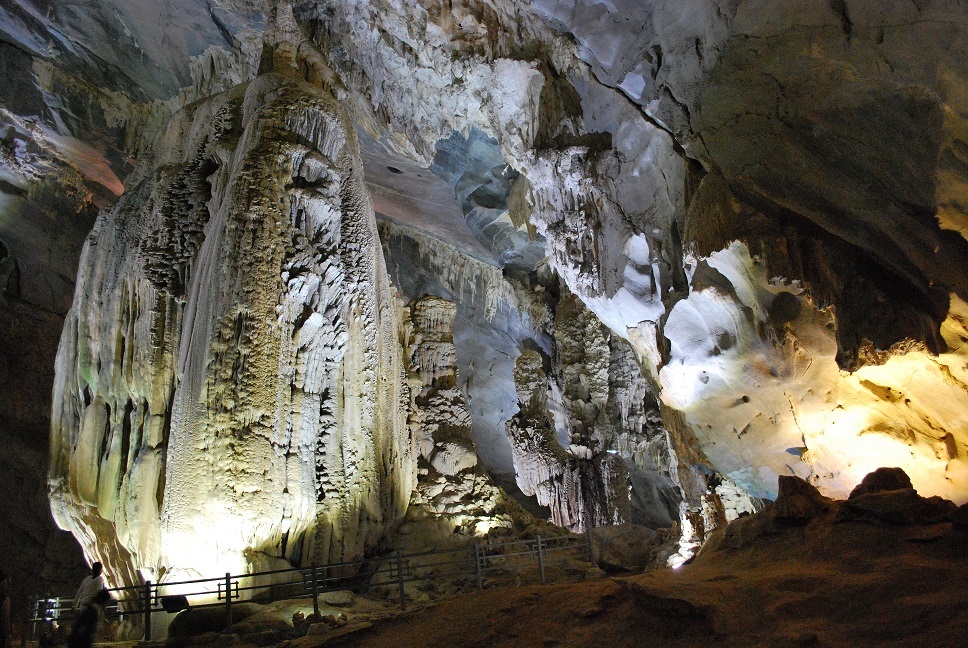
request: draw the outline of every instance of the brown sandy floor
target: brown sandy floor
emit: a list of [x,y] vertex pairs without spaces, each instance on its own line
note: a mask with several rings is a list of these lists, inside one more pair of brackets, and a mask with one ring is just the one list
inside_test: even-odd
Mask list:
[[895,527],[853,522],[833,524],[833,512],[802,528],[772,529],[742,547],[707,551],[681,569],[562,585],[494,588],[468,594],[361,628],[349,627],[329,635],[310,636],[283,644],[295,648],[321,646],[404,647],[593,646],[871,646],[924,647],[968,646],[968,533],[953,531],[949,523],[925,527]]

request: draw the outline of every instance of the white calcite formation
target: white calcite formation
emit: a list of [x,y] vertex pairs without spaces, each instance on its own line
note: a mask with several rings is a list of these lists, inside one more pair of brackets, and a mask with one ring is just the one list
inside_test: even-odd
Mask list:
[[569,454],[590,459],[604,453],[622,458],[629,473],[631,520],[654,528],[681,526],[682,557],[688,557],[711,531],[741,514],[756,510],[759,503],[729,479],[714,475],[708,463],[695,449],[681,457],[670,433],[664,425],[651,387],[631,346],[624,340],[612,334],[576,296],[566,293],[557,304],[554,323],[557,380],[560,385],[561,414],[557,423],[559,430],[563,429]]
[[510,525],[510,519],[499,518],[495,511],[504,495],[491,482],[479,461],[471,435],[471,420],[464,395],[457,385],[456,353],[452,330],[457,305],[438,297],[428,296],[409,302],[407,320],[402,330],[407,368],[406,384],[410,402],[407,421],[418,448],[418,483],[413,495],[412,504],[450,522],[454,531],[482,535],[493,528]]
[[[479,128],[495,137],[506,160],[527,178],[520,183],[514,218],[546,237],[550,263],[567,284],[614,333],[631,341],[657,392],[661,342],[658,333],[668,299],[682,296],[687,290],[676,218],[683,208],[684,164],[671,135],[650,122],[618,92],[601,84],[578,59],[578,52],[529,9],[513,4],[491,9],[465,3],[442,11],[411,4],[375,7],[362,2],[303,4],[294,9],[295,20],[309,27],[319,45],[343,48],[352,54],[332,62],[334,71],[365,100],[350,108],[365,125],[373,111],[389,123],[368,128],[406,134],[413,155],[428,158],[431,145],[454,130]],[[540,74],[538,61],[510,63],[501,56],[514,56],[530,45],[546,54],[556,73]],[[703,473],[684,463],[690,481],[703,482]],[[696,507],[707,486],[696,484]],[[514,35],[500,26],[515,25]],[[671,457],[661,463],[676,465]],[[586,137],[594,132],[607,137]]]
[[678,484],[678,463],[669,443],[668,432],[663,428],[655,410],[651,392],[630,346],[623,340],[612,334],[577,297],[569,293],[563,296],[556,308],[554,324],[555,347],[562,412],[557,424],[567,438],[568,451],[574,455],[589,458],[605,453],[623,458],[630,475],[632,520],[655,528],[672,526],[679,522],[680,506],[684,494]]
[[116,207],[100,217],[85,247],[74,304],[67,321],[57,359],[50,475],[52,508],[59,525],[75,532],[90,559],[101,560],[115,579],[130,583],[142,576],[158,581],[257,569],[280,559],[305,563],[359,558],[406,509],[415,476],[412,445],[403,419],[398,377],[402,370],[394,307],[371,208],[363,186],[353,129],[331,95],[300,82],[268,74],[179,112],[156,143],[154,162],[142,166]]
[[[965,466],[963,344],[965,159],[962,152],[965,129],[965,12],[958,1],[923,4],[802,2],[764,10],[759,2],[597,3],[578,1],[535,3],[535,10],[578,41],[577,52],[599,84],[626,94],[648,124],[632,128],[635,119],[601,120],[604,114],[626,111],[623,102],[595,100],[601,91],[581,90],[585,125],[596,122],[613,135],[612,147],[620,152],[629,132],[655,130],[654,143],[667,138],[688,157],[683,176],[674,150],[643,146],[613,163],[585,147],[543,153],[528,174],[538,229],[555,245],[554,261],[573,290],[618,334],[630,339],[667,406],[684,415],[680,439],[693,440],[716,468],[756,495],[775,496],[778,474],[806,476],[827,494],[843,497],[872,467],[902,465],[920,491],[964,501],[968,496]],[[650,149],[660,154],[645,186],[656,190],[645,202],[622,199],[621,188],[628,163],[648,157]],[[921,48],[929,43],[938,50],[928,58]]]
[[552,522],[575,531],[582,531],[589,527],[623,523],[631,518],[626,467],[620,458],[608,452],[594,452],[586,447],[570,446],[567,452],[558,441],[548,406],[548,380],[540,353],[528,349],[517,358],[514,375],[520,410],[507,424],[507,433],[512,445],[517,484],[526,495],[535,496],[540,504],[550,508]]

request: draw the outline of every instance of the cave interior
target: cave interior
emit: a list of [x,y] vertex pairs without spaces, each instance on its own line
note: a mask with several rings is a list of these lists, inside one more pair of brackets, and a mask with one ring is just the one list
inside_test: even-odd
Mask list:
[[[630,645],[648,635],[663,645],[699,645],[718,638],[732,645],[954,645],[968,628],[968,595],[956,576],[968,557],[968,5],[962,0],[609,0],[76,0],[0,0],[0,536],[16,619],[43,593],[70,593],[92,562],[101,561],[112,588],[375,559],[392,551],[431,551],[538,536],[587,537],[599,559],[574,573],[630,577],[573,583],[539,594],[506,593],[509,637],[487,635],[478,610],[503,604],[489,589],[365,634],[357,645],[449,645],[461,632],[481,635],[468,645]],[[129,639],[145,635],[137,623],[121,629]],[[562,606],[570,621],[540,615]],[[407,591],[413,603],[442,598]]]

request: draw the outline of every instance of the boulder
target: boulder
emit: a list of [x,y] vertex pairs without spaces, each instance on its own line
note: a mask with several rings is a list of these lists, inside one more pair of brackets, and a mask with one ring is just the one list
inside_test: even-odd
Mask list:
[[848,499],[853,499],[866,493],[907,489],[913,489],[912,482],[903,469],[896,467],[881,467],[865,476],[863,480],[850,493]]
[[321,621],[319,622],[313,623],[307,628],[306,636],[310,636],[326,634],[330,631],[331,627],[328,623]]
[[829,511],[833,501],[825,497],[812,485],[799,477],[791,476],[780,476],[778,482],[778,497],[770,508],[771,516],[776,524],[795,526],[802,526],[806,524],[812,519]]
[[354,594],[348,590],[338,590],[319,594],[319,601],[327,605],[334,607],[346,607],[352,605],[355,600]]
[[962,504],[949,514],[949,518],[955,530],[964,531],[968,531],[968,504]]
[[667,534],[639,525],[629,523],[595,528],[591,530],[596,562],[605,571],[629,571],[640,572],[655,561],[661,547],[667,540]]
[[928,498],[921,497],[912,487],[887,491],[871,492],[856,496],[842,503],[835,522],[870,522],[894,525],[921,525],[934,524],[947,521],[957,507],[953,502],[936,496]]
[[288,619],[270,613],[268,614],[263,612],[254,614],[241,621],[234,620],[233,630],[242,634],[275,633],[280,633],[288,635],[292,633],[293,626]]
[[311,629],[313,625],[321,622],[321,617],[317,614],[313,613],[307,617],[300,611],[298,611],[292,615],[293,633],[296,637],[301,637],[307,635]]
[[327,614],[322,617],[322,622],[332,627],[341,627],[347,625],[348,621],[347,615],[342,612],[335,614]]

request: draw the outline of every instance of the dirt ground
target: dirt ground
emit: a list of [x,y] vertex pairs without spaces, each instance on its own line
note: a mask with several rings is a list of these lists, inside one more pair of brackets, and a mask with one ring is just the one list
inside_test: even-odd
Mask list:
[[498,587],[470,593],[407,613],[284,643],[289,648],[348,646],[392,648],[417,647],[644,646],[854,646],[939,647],[968,645],[968,533],[956,531],[949,522],[925,526],[894,526],[864,522],[835,522],[833,511],[801,527],[779,528],[772,524],[755,530],[750,541],[737,533],[678,570],[667,569],[640,575],[547,586]]

